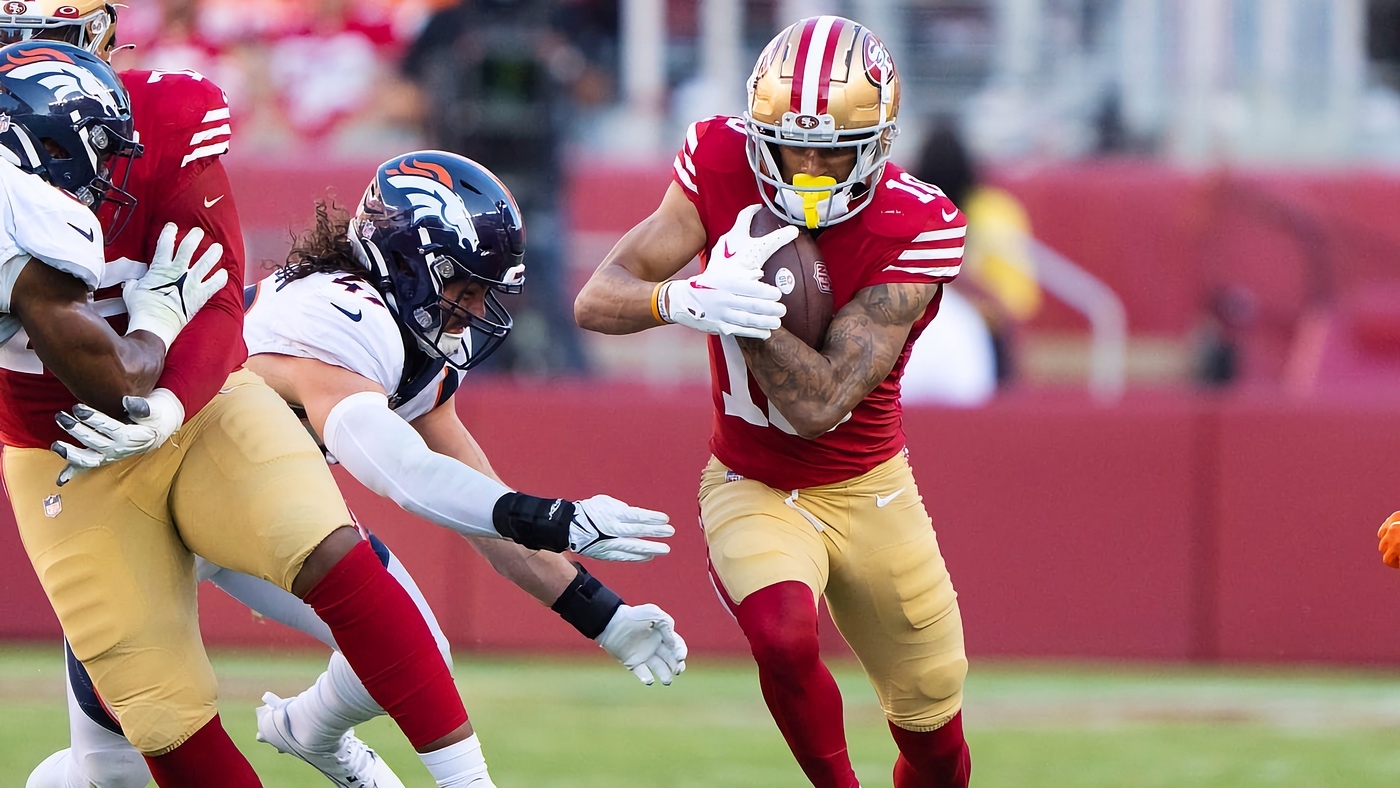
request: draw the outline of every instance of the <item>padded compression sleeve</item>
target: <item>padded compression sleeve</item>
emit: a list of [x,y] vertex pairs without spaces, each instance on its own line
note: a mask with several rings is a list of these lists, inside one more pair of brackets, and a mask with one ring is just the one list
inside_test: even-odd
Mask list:
[[332,409],[326,420],[324,440],[328,450],[354,477],[375,493],[389,498],[407,511],[465,535],[501,536],[493,524],[492,514],[496,502],[511,489],[455,459],[432,451],[416,430],[389,409],[385,395],[366,391],[346,397]]

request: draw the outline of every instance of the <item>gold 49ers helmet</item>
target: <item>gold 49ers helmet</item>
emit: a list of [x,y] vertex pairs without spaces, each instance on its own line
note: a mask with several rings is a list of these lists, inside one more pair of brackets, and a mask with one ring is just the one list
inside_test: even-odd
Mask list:
[[[826,15],[802,19],[781,32],[764,48],[749,79],[746,121],[748,158],[766,205],[780,215],[812,228],[828,226],[848,219],[869,203],[896,135],[900,88],[894,64],[884,45],[868,28],[843,17]],[[783,179],[775,154],[777,145],[824,148],[855,148],[855,167],[844,181],[798,173],[790,184]]]
[[114,43],[116,12],[113,5],[99,0],[0,0],[0,45],[6,45],[35,38],[62,41],[79,47],[106,59]]

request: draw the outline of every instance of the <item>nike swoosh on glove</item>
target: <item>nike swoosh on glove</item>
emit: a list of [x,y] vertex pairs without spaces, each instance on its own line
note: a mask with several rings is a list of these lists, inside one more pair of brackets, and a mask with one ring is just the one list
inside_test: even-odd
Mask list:
[[718,240],[708,256],[705,271],[688,279],[666,282],[658,294],[658,310],[667,322],[677,323],[708,333],[765,339],[780,325],[787,308],[779,302],[781,290],[761,281],[763,264],[779,248],[793,241],[799,232],[798,228],[788,225],[758,237],[749,236],[749,227],[757,210],[767,209],[756,203],[740,211],[733,227]]
[[600,560],[624,562],[638,562],[651,560],[655,556],[670,553],[669,545],[648,540],[652,538],[666,538],[674,535],[674,527],[670,525],[668,516],[661,512],[631,506],[608,495],[596,495],[587,499],[575,502],[575,512],[569,529],[569,549],[577,554]]
[[128,281],[123,286],[122,296],[130,316],[127,334],[139,330],[149,331],[161,338],[167,349],[191,318],[227,283],[228,272],[222,269],[213,271],[221,260],[223,249],[220,243],[212,243],[195,262],[193,257],[204,236],[203,228],[192,227],[176,249],[175,240],[178,230],[175,224],[167,223],[159,236],[153,258],[147,271],[140,279]]

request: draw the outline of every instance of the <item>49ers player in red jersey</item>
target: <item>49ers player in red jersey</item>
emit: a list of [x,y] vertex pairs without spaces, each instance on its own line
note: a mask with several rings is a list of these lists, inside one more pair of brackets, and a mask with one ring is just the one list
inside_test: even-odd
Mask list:
[[[751,644],[765,700],[803,771],[816,787],[843,788],[859,785],[847,754],[839,690],[818,655],[817,598],[824,595],[836,624],[869,675],[900,753],[893,772],[896,788],[967,786],[971,766],[959,712],[967,665],[957,599],[905,455],[898,382],[910,347],[937,312],[943,283],[953,280],[960,265],[966,221],[942,192],[885,162],[896,130],[900,84],[890,55],[873,33],[848,18],[823,16],[799,20],[764,48],[749,81],[746,116],[713,118],[691,125],[660,207],[616,244],[576,299],[575,314],[581,327],[619,335],[675,322],[709,333],[715,416],[710,462],[703,472],[699,500],[713,579]],[[824,347],[815,350],[781,328],[777,289],[759,281],[763,261],[798,232],[790,226],[750,239],[750,219],[760,209],[812,230],[828,270],[835,312]],[[703,272],[688,280],[668,280],[699,254]]]
[[[159,254],[160,228],[168,222],[208,230],[204,245],[222,242],[228,282],[168,346],[160,377],[99,398],[74,396],[84,380],[55,377],[53,363],[66,349],[14,339],[4,345],[0,366],[0,437],[5,441],[5,482],[25,544],[72,649],[160,786],[253,787],[261,783],[218,722],[214,678],[198,635],[192,550],[225,567],[264,578],[302,598],[330,628],[342,652],[374,698],[400,726],[440,786],[491,786],[480,748],[446,664],[410,595],[385,569],[355,528],[319,450],[275,392],[240,366],[247,355],[242,337],[242,248],[236,213],[219,157],[229,146],[228,108],[219,90],[194,73],[128,72],[121,77],[135,97],[133,114],[146,155],[110,175],[137,198],[125,211],[102,210],[111,243],[100,287],[135,277]],[[29,2],[22,17],[0,16],[0,41],[46,39],[67,42],[106,59],[114,45],[115,8],[100,2]],[[129,414],[134,423],[103,451],[61,458],[47,449],[63,436],[54,419],[77,430],[92,413],[88,406]],[[62,60],[62,48],[40,41],[6,48],[27,60]],[[52,66],[63,75],[45,83],[61,97],[91,81],[67,65]],[[115,332],[127,330],[122,299],[93,294]],[[48,150],[52,160],[83,159],[81,150]],[[19,140],[17,158],[46,158]],[[88,146],[90,129],[69,129]],[[92,184],[107,185],[105,162]]]

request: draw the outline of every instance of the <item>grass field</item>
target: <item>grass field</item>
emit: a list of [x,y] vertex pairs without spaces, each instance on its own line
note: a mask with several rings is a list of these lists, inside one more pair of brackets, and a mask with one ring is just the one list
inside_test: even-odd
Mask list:
[[[974,759],[974,786],[1016,788],[1114,786],[1263,786],[1360,788],[1400,784],[1400,671],[1393,674],[1296,670],[1261,671],[995,663],[975,663],[968,685],[965,717]],[[617,666],[596,658],[574,663],[459,655],[457,677],[501,788],[799,788],[805,784],[760,701],[752,668],[743,662],[695,660],[675,687],[644,689]],[[0,788],[19,788],[36,761],[67,743],[60,653],[56,650],[0,650]],[[254,741],[253,708],[264,689],[292,695],[317,675],[323,663],[314,656],[217,655],[224,722],[270,788],[330,785],[309,768]],[[847,698],[846,712],[852,755],[865,788],[889,787],[894,750],[862,673],[844,664],[836,670]],[[399,732],[380,719],[359,729],[411,787],[432,785]]]

